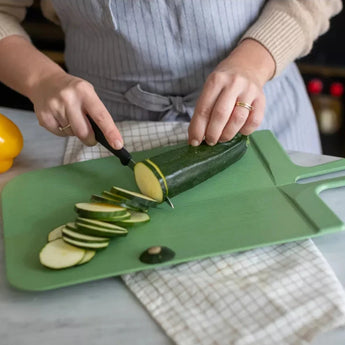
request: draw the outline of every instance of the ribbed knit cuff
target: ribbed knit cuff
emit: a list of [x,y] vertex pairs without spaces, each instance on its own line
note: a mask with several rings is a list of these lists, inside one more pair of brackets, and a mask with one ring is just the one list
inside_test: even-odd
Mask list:
[[305,48],[305,38],[302,29],[294,19],[284,12],[274,10],[272,11],[264,11],[256,22],[247,31],[241,39],[242,42],[245,39],[254,39],[263,45],[271,54],[276,64],[276,69],[273,77],[279,75],[286,66],[300,56]]
[[6,13],[0,13],[0,40],[8,36],[15,35],[19,35],[29,40],[30,42],[30,39],[27,33],[13,16],[5,14]]

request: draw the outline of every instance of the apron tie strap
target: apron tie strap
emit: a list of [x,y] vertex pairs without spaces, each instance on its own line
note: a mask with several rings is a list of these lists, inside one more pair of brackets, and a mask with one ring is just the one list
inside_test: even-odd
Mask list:
[[196,91],[185,96],[164,96],[146,91],[145,91],[137,84],[126,91],[124,94],[99,88],[96,89],[100,96],[116,102],[132,104],[149,111],[165,113],[161,116],[160,120],[165,121],[180,121],[182,120],[189,121],[193,114],[196,101],[200,91]]

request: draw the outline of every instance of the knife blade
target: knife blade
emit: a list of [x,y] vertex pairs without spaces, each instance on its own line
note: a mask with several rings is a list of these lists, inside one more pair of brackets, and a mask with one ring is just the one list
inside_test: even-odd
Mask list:
[[[108,142],[100,128],[98,126],[91,117],[87,115],[87,117],[91,125],[94,132],[96,141],[98,142],[112,153],[117,157],[118,157],[121,162],[124,166],[128,166],[133,172],[136,162],[133,159],[130,153],[123,147],[123,148],[119,150],[115,150]],[[174,206],[170,199],[166,197],[166,202],[168,203],[170,207],[174,208]]]

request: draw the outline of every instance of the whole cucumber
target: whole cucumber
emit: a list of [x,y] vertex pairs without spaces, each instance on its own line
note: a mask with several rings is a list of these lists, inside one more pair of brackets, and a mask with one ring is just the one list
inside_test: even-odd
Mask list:
[[171,150],[139,162],[134,166],[134,172],[137,185],[142,193],[162,203],[166,198],[175,196],[197,185],[218,173],[234,163],[244,155],[247,149],[249,142],[249,138],[238,133],[232,140],[212,146],[208,146],[204,141],[200,146],[194,147],[187,144],[179,146]]

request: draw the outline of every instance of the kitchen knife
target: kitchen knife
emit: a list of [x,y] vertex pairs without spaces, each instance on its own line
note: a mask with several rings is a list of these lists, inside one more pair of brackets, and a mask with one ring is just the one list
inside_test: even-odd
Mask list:
[[[103,146],[106,148],[116,156],[120,159],[121,163],[125,166],[127,166],[132,170],[134,170],[134,167],[136,163],[132,158],[131,154],[123,147],[123,148],[119,150],[115,150],[108,142],[105,137],[103,133],[98,126],[91,117],[87,115],[87,117],[91,125],[95,135],[95,139]],[[166,198],[167,203],[173,208],[174,208],[174,206],[169,198]]]
[[93,129],[95,135],[95,139],[103,146],[106,148],[116,156],[118,157],[123,165],[127,166],[133,170],[136,163],[132,158],[131,154],[123,147],[123,148],[119,150],[115,150],[108,142],[105,137],[103,133],[98,126],[90,116],[87,116],[88,119]]

